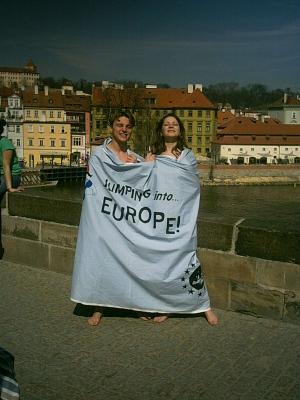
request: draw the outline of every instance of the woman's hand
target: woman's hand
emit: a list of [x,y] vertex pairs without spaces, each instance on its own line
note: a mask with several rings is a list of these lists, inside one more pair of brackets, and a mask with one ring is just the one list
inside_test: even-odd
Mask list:
[[12,187],[7,189],[7,191],[11,193],[15,192],[19,192],[24,191],[24,188],[20,186],[15,188]]
[[150,153],[147,154],[145,158],[145,162],[154,162],[156,159],[156,155],[150,152]]

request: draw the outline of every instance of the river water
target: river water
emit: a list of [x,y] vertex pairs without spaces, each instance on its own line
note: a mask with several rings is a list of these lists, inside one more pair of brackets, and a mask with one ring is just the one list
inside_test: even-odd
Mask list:
[[[253,225],[286,231],[300,231],[300,184],[295,187],[293,185],[251,186],[205,186],[201,187],[201,199],[199,216],[202,218],[227,223],[236,222],[243,218]],[[83,197],[83,184],[72,185],[68,184],[57,185],[59,186],[47,187],[42,187],[29,190],[38,195],[45,196],[57,199],[67,199],[81,202]]]

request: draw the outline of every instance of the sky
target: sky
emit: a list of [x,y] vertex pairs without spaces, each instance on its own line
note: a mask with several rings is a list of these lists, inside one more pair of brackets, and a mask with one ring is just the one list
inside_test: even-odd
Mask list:
[[42,77],[52,76],[56,78],[66,77],[73,80],[85,79],[89,81],[113,80],[130,80],[148,83],[166,83],[173,87],[186,87],[188,83],[200,83],[206,86],[222,82],[237,82],[242,86],[255,83],[265,84],[269,89],[288,88],[300,92],[300,0],[254,0],[250,1],[234,0],[107,0],[80,0],[27,1],[15,0],[1,4],[0,66],[23,67],[30,58],[36,64]]

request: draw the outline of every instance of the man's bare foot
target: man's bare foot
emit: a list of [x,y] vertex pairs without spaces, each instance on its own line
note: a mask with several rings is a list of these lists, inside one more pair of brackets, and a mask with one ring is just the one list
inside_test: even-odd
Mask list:
[[100,322],[102,317],[102,313],[98,311],[93,313],[92,318],[91,316],[88,320],[88,324],[91,326],[95,326],[99,325]]
[[218,324],[218,318],[214,312],[211,309],[205,312],[205,316],[208,322],[211,326],[214,326]]
[[153,317],[153,314],[145,312],[137,312],[137,317],[142,320],[145,321],[151,321]]
[[152,317],[148,316],[139,316],[140,319],[144,321],[151,321]]
[[168,319],[168,315],[158,315],[154,317],[153,320],[153,321],[157,323],[161,323],[167,320]]

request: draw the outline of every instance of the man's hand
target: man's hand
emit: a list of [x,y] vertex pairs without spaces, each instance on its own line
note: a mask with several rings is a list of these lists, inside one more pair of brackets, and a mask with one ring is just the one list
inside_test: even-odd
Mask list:
[[137,163],[137,157],[133,154],[128,154],[127,156],[126,163]]

